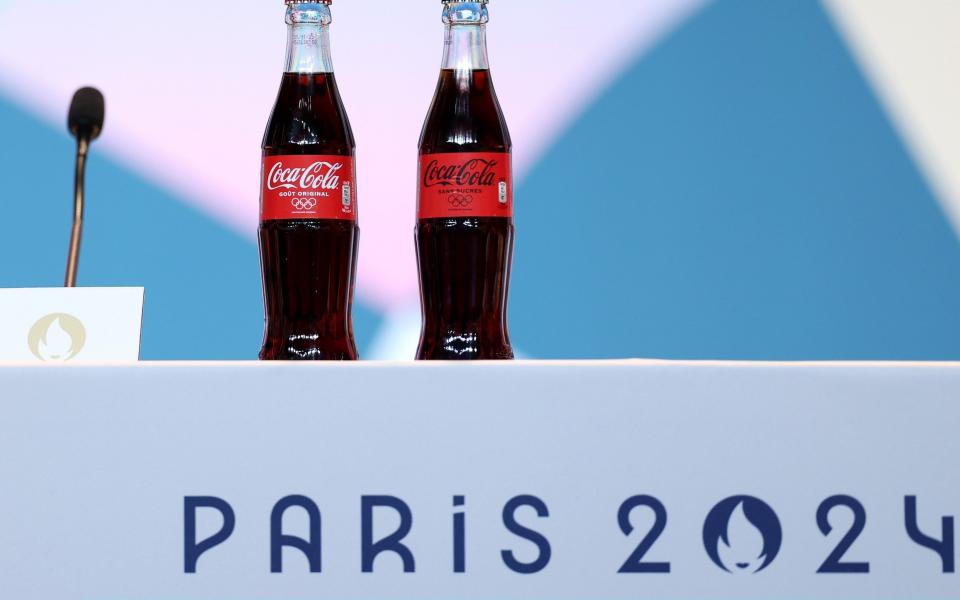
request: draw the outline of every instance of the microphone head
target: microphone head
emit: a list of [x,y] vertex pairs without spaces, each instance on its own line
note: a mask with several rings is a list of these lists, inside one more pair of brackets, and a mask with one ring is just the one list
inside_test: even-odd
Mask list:
[[102,93],[97,89],[90,87],[85,87],[78,90],[74,95],[70,107],[68,117],[68,128],[75,137],[85,137],[89,140],[96,139],[102,131],[105,115],[105,102]]

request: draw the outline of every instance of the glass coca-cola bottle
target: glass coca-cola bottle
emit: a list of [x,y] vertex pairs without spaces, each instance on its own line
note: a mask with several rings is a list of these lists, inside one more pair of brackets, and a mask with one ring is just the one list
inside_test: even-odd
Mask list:
[[286,64],[276,104],[266,130],[263,145],[261,212],[259,235],[265,308],[265,336],[260,358],[266,360],[357,360],[351,313],[354,292],[358,243],[354,137],[338,91],[331,61],[329,35],[331,0],[311,2],[285,2],[288,31]]
[[486,45],[487,1],[443,1],[443,21],[446,27],[443,61],[438,87],[420,138],[418,217],[416,232],[423,324],[417,358],[423,360],[450,359],[513,359],[507,324],[507,306],[514,237],[511,150],[510,136],[491,80]]

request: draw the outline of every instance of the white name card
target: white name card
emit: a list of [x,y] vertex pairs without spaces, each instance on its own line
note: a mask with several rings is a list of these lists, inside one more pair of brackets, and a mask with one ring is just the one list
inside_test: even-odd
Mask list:
[[32,289],[0,289],[0,361],[61,363],[70,362],[137,361],[139,357],[144,293],[144,288],[36,288]]

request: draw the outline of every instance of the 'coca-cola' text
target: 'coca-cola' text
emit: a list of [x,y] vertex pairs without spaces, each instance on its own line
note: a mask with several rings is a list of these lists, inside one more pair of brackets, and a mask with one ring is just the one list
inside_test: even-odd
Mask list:
[[279,189],[293,189],[298,187],[302,189],[315,189],[336,190],[340,184],[340,178],[338,174],[343,168],[343,162],[316,161],[306,167],[285,167],[281,160],[273,164],[267,177],[267,189],[271,191]]
[[493,169],[498,165],[498,161],[494,159],[473,158],[459,163],[450,163],[444,164],[435,159],[430,161],[423,172],[423,186],[429,188],[437,185],[444,186],[493,186],[496,182],[496,174]]

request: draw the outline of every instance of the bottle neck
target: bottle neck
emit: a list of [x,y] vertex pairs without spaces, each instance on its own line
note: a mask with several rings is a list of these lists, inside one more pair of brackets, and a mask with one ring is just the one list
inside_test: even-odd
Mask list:
[[288,26],[287,51],[284,71],[290,73],[333,73],[333,68],[330,47],[329,29],[332,19],[330,8],[327,4],[315,2],[300,2],[287,5],[286,22]]
[[443,20],[445,24],[445,42],[442,68],[460,71],[489,69],[486,38],[486,24],[488,20],[488,14],[485,2],[449,2],[444,5]]

